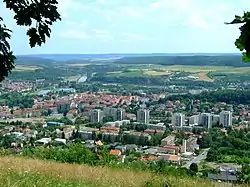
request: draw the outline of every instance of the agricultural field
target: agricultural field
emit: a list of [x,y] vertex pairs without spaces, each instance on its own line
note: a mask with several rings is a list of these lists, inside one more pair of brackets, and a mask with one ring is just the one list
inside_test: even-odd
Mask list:
[[225,67],[221,66],[191,66],[179,65],[173,66],[151,65],[146,65],[144,66],[140,65],[137,65],[133,66],[128,66],[126,70],[122,71],[107,72],[106,75],[109,76],[133,77],[144,77],[151,76],[149,77],[159,76],[157,77],[164,76],[169,76],[176,72],[183,72],[190,73],[191,76],[195,76],[199,77],[196,81],[214,82],[217,78],[216,76],[214,77],[209,76],[209,74],[217,73],[224,74],[234,74],[238,76],[245,76],[249,74],[250,76],[250,67],[241,67],[237,68],[226,66]]
[[64,81],[74,82],[78,81],[78,79],[82,76],[80,75],[74,75],[76,76],[72,76],[64,77]]
[[123,71],[107,72],[106,75],[110,77],[115,77],[119,76],[124,77],[137,77],[148,76],[144,74],[142,69],[128,69]]
[[84,67],[92,64],[87,63],[83,63],[79,64],[75,63],[76,64],[67,64],[67,66],[74,67]]
[[173,74],[169,71],[164,69],[149,69],[147,70],[143,70],[143,73],[147,75],[154,76],[167,76]]
[[195,76],[200,77],[196,80],[199,81],[213,82],[216,80],[214,79],[213,79],[208,76],[208,72],[200,72],[192,75]]
[[29,66],[21,65],[17,65],[14,70],[15,71],[34,71],[39,69],[43,69],[41,67],[35,66]]

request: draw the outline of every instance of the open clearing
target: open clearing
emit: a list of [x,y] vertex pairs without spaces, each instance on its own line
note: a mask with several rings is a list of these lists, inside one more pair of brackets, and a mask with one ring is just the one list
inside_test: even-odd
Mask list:
[[87,64],[83,63],[81,64],[69,64],[66,66],[75,67],[82,67],[87,66],[92,64],[86,63]]
[[80,75],[74,75],[76,76],[72,76],[64,77],[64,81],[74,82],[78,81],[78,79],[82,76]]
[[122,71],[107,72],[106,75],[109,76],[116,76],[133,77],[137,77],[158,76],[167,76],[172,74],[175,72],[185,72],[190,73],[190,75],[196,76],[200,78],[196,80],[199,81],[213,82],[217,79],[213,79],[208,76],[208,73],[212,73],[217,72],[215,73],[232,74],[239,74],[250,75],[250,67],[240,67],[238,68],[226,66],[202,66],[180,65],[167,66],[151,65],[144,66],[140,65],[136,65],[134,66],[129,66],[126,70]]
[[38,69],[43,69],[41,67],[35,66],[29,66],[21,65],[17,65],[14,70],[15,71],[34,71]]
[[147,75],[154,76],[162,76],[171,75],[172,73],[168,71],[163,70],[163,71],[149,70],[144,70],[143,73]]
[[250,73],[250,67],[243,67],[237,68],[226,66],[186,66],[182,65],[182,66],[177,65],[175,66],[165,66],[165,69],[171,71],[181,71],[193,73],[206,72],[213,72],[218,71],[216,72],[231,73]]
[[144,75],[143,70],[144,69],[126,69],[128,70],[121,71],[107,72],[106,75],[112,77],[120,76],[127,77],[139,77],[146,76],[148,75]]
[[208,78],[208,74],[207,76],[208,72],[200,72],[195,74],[192,76],[196,76],[200,78],[196,80],[199,81],[203,81],[210,82],[214,82],[215,80],[210,78],[209,76]]

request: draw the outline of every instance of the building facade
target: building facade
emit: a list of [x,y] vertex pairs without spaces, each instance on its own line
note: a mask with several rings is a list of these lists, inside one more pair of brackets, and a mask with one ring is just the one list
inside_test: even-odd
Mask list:
[[95,109],[94,111],[93,109],[90,113],[90,119],[91,123],[101,123],[103,121],[103,117],[104,117],[103,111],[102,111],[99,109]]
[[224,127],[228,127],[232,126],[232,112],[230,111],[222,111],[220,114],[220,124],[224,125],[222,126]]
[[181,127],[185,125],[185,115],[181,113],[175,113],[174,115],[173,113],[172,120],[172,126],[177,126]]
[[125,119],[125,110],[121,108],[115,108],[108,107],[104,108],[104,114],[105,116],[109,116],[113,118],[114,121],[121,121]]
[[143,109],[141,109],[137,111],[137,122],[145,124],[149,124],[149,110]]
[[208,129],[212,127],[212,115],[209,113],[201,113],[199,119],[199,125],[204,126],[202,127],[208,128]]

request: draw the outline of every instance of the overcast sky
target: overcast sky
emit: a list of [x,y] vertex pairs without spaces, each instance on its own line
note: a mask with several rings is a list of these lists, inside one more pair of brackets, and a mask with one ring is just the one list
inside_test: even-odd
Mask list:
[[242,15],[244,10],[247,11],[250,6],[250,0],[147,0],[59,0],[59,10],[62,16],[62,21],[55,24],[52,29],[52,36],[45,45],[31,49],[28,44],[25,28],[21,28],[15,25],[13,18],[13,14],[8,10],[4,8],[4,4],[0,1],[0,13],[4,20],[5,24],[13,30],[11,43],[13,49],[16,54],[32,54],[55,53],[160,53],[196,53],[200,52],[211,53],[223,53],[238,52],[234,45],[234,41],[239,35],[238,25],[232,26],[225,25],[224,22],[233,20],[235,14]]

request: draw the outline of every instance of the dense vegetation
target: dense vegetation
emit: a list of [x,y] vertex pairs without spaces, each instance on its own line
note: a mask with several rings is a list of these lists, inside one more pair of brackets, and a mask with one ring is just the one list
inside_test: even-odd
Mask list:
[[[188,170],[184,168],[176,168],[170,164],[168,165],[164,161],[154,162],[141,162],[136,159],[141,155],[138,153],[131,157],[132,152],[128,153],[131,155],[125,160],[125,163],[118,164],[117,157],[110,155],[108,147],[100,147],[97,151],[86,148],[77,140],[67,147],[60,147],[62,146],[54,147],[38,147],[36,148],[27,146],[23,150],[22,157],[36,158],[46,160],[52,160],[63,163],[68,163],[87,164],[92,166],[96,166],[105,165],[113,168],[117,168],[130,169],[138,171],[146,171],[155,173],[168,174],[179,176],[188,176]],[[6,156],[13,153],[6,149],[0,153]],[[134,158],[132,163],[130,158]]]
[[[250,104],[250,91],[248,90],[217,90],[219,91],[203,92],[200,94],[194,95],[190,94],[182,95],[172,95],[166,98],[169,100],[190,100],[200,100],[206,102],[225,102],[229,104]],[[163,99],[159,101],[162,102],[165,100]]]
[[205,56],[199,55],[201,56],[197,56],[193,55],[195,56],[156,56],[136,57],[128,57],[117,60],[116,63],[123,64],[150,64],[171,65],[183,65],[204,66],[224,66],[243,67],[249,67],[250,65],[250,64],[242,62],[241,56],[239,55],[230,55],[210,56]]
[[223,133],[218,130],[220,129],[214,128],[214,129],[210,130],[208,135],[203,136],[202,138],[198,140],[199,145],[200,143],[201,148],[206,148],[211,147],[211,148],[208,153],[207,158],[208,161],[226,163],[235,163],[235,162],[239,164],[248,163],[250,164],[250,133],[249,135],[250,129],[239,130],[235,130],[229,129],[227,133]]
[[10,93],[6,94],[2,94],[0,97],[0,104],[8,106],[12,108],[15,106],[19,106],[21,108],[32,108],[32,107],[34,103],[33,96],[31,95],[24,95],[20,93]]

